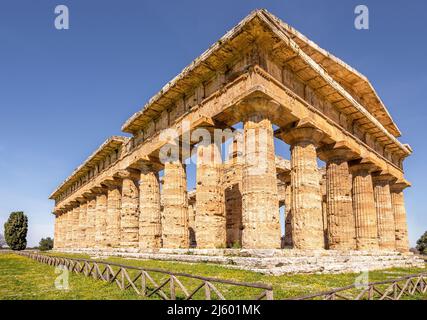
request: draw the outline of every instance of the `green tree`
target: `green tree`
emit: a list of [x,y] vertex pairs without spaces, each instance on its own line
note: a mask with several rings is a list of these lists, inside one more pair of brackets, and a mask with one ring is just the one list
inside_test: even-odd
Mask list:
[[53,243],[54,245],[53,239],[52,239],[49,237],[45,238],[42,238],[39,243],[39,250],[42,251],[47,251],[53,249]]
[[27,245],[27,240],[26,240],[28,228],[28,219],[26,215],[22,212],[12,212],[9,217],[8,221],[4,225],[4,233],[6,242],[10,249],[15,250],[24,250]]
[[418,239],[416,249],[422,254],[427,254],[427,231]]

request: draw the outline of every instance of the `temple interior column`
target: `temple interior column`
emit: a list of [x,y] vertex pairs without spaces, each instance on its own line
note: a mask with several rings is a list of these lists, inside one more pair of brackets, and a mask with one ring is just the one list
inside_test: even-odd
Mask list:
[[107,233],[106,242],[106,247],[116,248],[120,247],[120,231],[121,209],[121,192],[120,188],[118,184],[112,184],[108,186],[107,197],[107,206],[106,229],[106,235]]
[[383,175],[377,175],[373,176],[374,192],[374,196],[376,209],[378,230],[378,234],[379,248],[386,250],[395,250],[395,228],[394,215],[392,206],[392,202],[390,190],[390,184],[393,180],[392,176],[385,174]]
[[121,176],[122,180],[121,215],[120,229],[121,235],[121,240],[120,244],[122,248],[128,248],[139,249],[139,190],[138,183],[139,175],[126,172]]
[[140,193],[139,204],[140,211],[139,220],[139,249],[156,249],[161,248],[162,242],[161,232],[162,232],[161,218],[160,189],[158,174],[150,164],[143,164],[141,168],[139,187],[139,195]]
[[316,146],[318,142],[322,137],[322,133],[313,127],[298,127],[285,132],[284,137],[291,146],[291,182],[292,194],[291,203],[292,219],[291,223],[292,227],[292,231],[293,247],[297,249],[321,249],[325,248],[322,211],[322,198],[320,186],[320,175],[318,170],[317,159]]
[[409,252],[409,245],[407,223],[406,212],[404,200],[404,193],[403,191],[408,185],[404,183],[395,183],[391,185],[391,194],[392,202],[395,224],[395,242],[396,250],[400,252]]
[[215,143],[202,141],[197,148],[196,195],[196,211],[195,224],[196,242],[198,248],[218,248],[225,247],[226,243],[226,226],[224,192],[224,187],[221,180],[222,174],[221,146]]
[[165,163],[164,176],[163,193],[162,191],[163,203],[162,231],[163,247],[166,248],[189,248],[188,213],[187,185],[186,178],[186,170],[185,165],[179,160],[174,161]]
[[242,248],[280,248],[281,244],[281,237],[276,169],[272,122],[267,118],[261,115],[256,114],[247,118],[244,122],[244,146],[243,165],[242,188],[242,219],[243,223],[242,240]]
[[106,234],[106,225],[107,203],[107,198],[106,191],[100,188],[100,189],[96,191],[97,195],[96,196],[95,231],[95,247],[99,249],[100,248],[105,248]]
[[356,238],[356,246],[358,250],[373,250],[378,249],[378,242],[377,221],[372,178],[371,173],[374,169],[372,165],[368,163],[351,164],[350,169],[352,173],[352,187],[353,209],[355,218]]
[[322,155],[326,162],[326,206],[327,238],[328,248],[336,250],[351,250],[356,249],[355,232],[355,223],[352,204],[352,196],[351,192],[352,186],[349,178],[350,174],[349,168],[347,160],[349,151],[345,149],[322,150]]
[[292,247],[293,245],[292,232],[292,218],[291,201],[292,197],[291,186],[290,176],[288,180],[288,181],[285,182],[285,225],[284,246],[287,247]]

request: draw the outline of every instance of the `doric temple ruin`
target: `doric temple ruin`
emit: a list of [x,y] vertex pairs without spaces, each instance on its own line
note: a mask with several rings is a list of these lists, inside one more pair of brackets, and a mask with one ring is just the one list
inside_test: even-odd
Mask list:
[[[403,190],[411,185],[404,177],[403,162],[412,152],[410,146],[399,141],[400,131],[367,78],[265,10],[256,10],[249,15],[187,67],[127,121],[121,129],[131,137],[110,137],[50,195],[55,202],[55,249],[61,251],[92,251],[137,254],[143,257],[166,259],[181,255],[177,260],[193,261],[198,254],[213,258],[218,253],[237,256],[244,251],[248,256],[269,258],[270,266],[282,258],[315,257],[328,263],[360,259],[355,264],[365,264],[369,261],[383,261],[371,267],[413,264],[415,258],[408,253],[408,235]],[[196,162],[196,187],[194,191],[187,191],[186,163],[191,159]],[[290,146],[290,161],[276,155],[274,142],[278,138]],[[283,205],[285,218],[281,228],[279,209]],[[320,169],[318,159],[326,165]],[[194,253],[183,258],[190,249]]]

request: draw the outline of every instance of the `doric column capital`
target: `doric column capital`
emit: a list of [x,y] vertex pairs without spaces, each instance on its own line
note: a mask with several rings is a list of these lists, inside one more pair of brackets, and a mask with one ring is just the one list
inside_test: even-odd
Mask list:
[[288,144],[292,146],[293,145],[306,142],[311,143],[317,146],[320,142],[320,141],[326,137],[325,133],[318,129],[314,123],[314,122],[309,119],[304,119],[292,124],[285,128],[282,128],[276,131],[275,135],[282,139]]
[[101,186],[96,186],[92,188],[91,187],[91,192],[97,196],[104,194],[108,193],[107,192],[107,188],[100,185]]
[[378,170],[378,168],[373,162],[368,159],[357,159],[359,160],[354,160],[349,162],[349,167],[352,174],[370,174],[373,172]]
[[267,118],[271,120],[278,116],[276,115],[280,113],[280,104],[276,101],[266,96],[251,96],[246,98],[239,102],[236,109],[239,114],[239,118],[244,122],[249,121],[254,121]]
[[374,172],[372,175],[373,182],[376,184],[390,184],[397,180],[394,176],[388,173],[378,172]]
[[140,171],[132,168],[130,168],[126,169],[117,171],[114,175],[114,178],[127,179],[138,180],[140,175]]
[[408,181],[404,180],[399,180],[390,185],[390,190],[393,192],[401,192],[405,189],[411,186],[411,185]]
[[83,193],[82,197],[83,197],[87,200],[85,201],[89,201],[95,198],[96,196],[95,194],[89,191],[90,192],[87,192]]
[[109,177],[107,178],[101,182],[101,185],[107,188],[108,189],[114,189],[120,187],[122,184],[122,179],[115,177]]
[[317,153],[320,159],[326,162],[334,161],[339,160],[347,161],[354,160],[358,158],[358,154],[352,150],[350,148],[345,141],[340,141],[342,142],[338,142],[331,144],[324,145],[317,149]]

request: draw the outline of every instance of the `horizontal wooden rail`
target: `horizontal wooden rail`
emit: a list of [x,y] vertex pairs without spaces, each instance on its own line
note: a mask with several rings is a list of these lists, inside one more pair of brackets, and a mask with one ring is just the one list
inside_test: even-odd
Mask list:
[[[184,273],[176,273],[165,270],[152,268],[146,268],[124,265],[116,263],[96,260],[43,255],[38,253],[21,251],[15,253],[52,266],[62,266],[71,272],[83,275],[111,283],[116,283],[121,290],[132,289],[138,294],[147,297],[157,296],[162,299],[167,300],[175,300],[180,298],[188,300],[195,299],[197,293],[201,293],[203,288],[203,293],[198,296],[208,300],[215,299],[226,300],[225,293],[220,291],[217,284],[238,287],[244,287],[256,290],[261,293],[251,298],[255,300],[273,300],[273,289],[271,285],[258,283],[239,282],[209,277],[205,277]],[[192,291],[181,282],[185,280],[191,279],[198,284]],[[159,274],[163,276],[162,280],[155,280],[154,274]],[[181,291],[181,296],[177,298],[177,291]]]
[[355,284],[335,289],[314,294],[291,298],[293,300],[312,300],[316,299],[323,300],[399,300],[405,296],[413,296],[416,294],[425,294],[427,291],[427,273],[421,273],[405,276],[400,278],[375,282],[369,283],[365,285],[357,285]]

